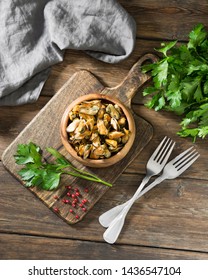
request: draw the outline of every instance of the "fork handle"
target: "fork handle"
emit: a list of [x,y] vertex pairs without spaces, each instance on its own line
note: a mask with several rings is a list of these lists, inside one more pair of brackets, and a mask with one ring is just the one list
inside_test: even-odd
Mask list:
[[136,191],[133,196],[129,201],[128,199],[128,203],[130,203],[130,201],[135,201],[135,200],[138,196],[144,187],[150,179],[152,176],[152,175],[147,174],[143,179],[140,185]]
[[[125,218],[129,210],[133,203],[131,201],[131,205],[129,204],[127,204],[124,208],[112,222],[105,232],[104,231],[103,237],[106,242],[112,244],[116,241],[122,229],[124,224]],[[138,198],[143,195],[150,190],[155,186],[161,182],[166,179],[166,177],[162,175],[159,177],[154,181],[147,187],[138,195],[133,202]],[[133,199],[129,199],[131,200]]]
[[139,194],[143,188],[147,183],[149,180],[151,176],[150,175],[146,175],[143,179],[141,183],[138,188],[133,197],[124,203],[116,206],[107,211],[100,216],[99,219],[100,224],[104,227],[108,227],[112,221],[124,208],[129,202],[130,204],[130,200],[139,195]]

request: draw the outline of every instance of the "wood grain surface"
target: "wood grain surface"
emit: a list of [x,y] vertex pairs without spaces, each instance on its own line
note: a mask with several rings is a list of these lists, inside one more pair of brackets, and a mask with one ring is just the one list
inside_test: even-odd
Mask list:
[[[143,106],[145,100],[142,96],[142,88],[136,92],[132,102],[132,110],[138,115],[150,123],[153,128],[153,136],[151,140],[142,151],[131,163],[125,171],[116,181],[113,188],[107,191],[80,223],[70,226],[53,213],[30,192],[25,189],[15,178],[8,173],[0,161],[0,259],[124,259],[208,259],[208,151],[207,153],[208,139],[198,140],[194,144],[191,139],[183,139],[175,135],[179,128],[180,118],[168,112],[156,112]],[[40,97],[36,103],[15,107],[0,107],[0,155],[21,134],[24,129],[50,101],[52,96],[56,95],[63,85],[79,70],[88,70],[99,80],[104,87],[114,88],[123,81],[130,69],[140,57],[147,53],[155,53],[154,49],[160,46],[161,42],[177,39],[182,42],[188,40],[188,34],[197,23],[202,22],[208,30],[207,12],[208,8],[208,1],[180,0],[157,1],[153,0],[119,0],[124,8],[135,18],[137,26],[137,36],[134,51],[126,60],[113,65],[100,62],[80,51],[72,50],[67,50],[63,61],[53,67],[50,76],[45,85]],[[164,135],[168,135],[177,142],[172,156],[174,156],[193,144],[202,155],[194,165],[177,179],[164,182],[136,202],[127,217],[125,226],[116,244],[110,246],[104,242],[102,236],[104,230],[99,224],[98,219],[99,215],[116,205],[131,197],[145,173],[145,167],[147,160]]]
[[[53,147],[58,148],[61,153],[76,167],[83,170],[94,174],[100,178],[113,184],[120,175],[147,144],[152,137],[152,126],[146,121],[135,114],[133,116],[135,123],[136,131],[134,132],[135,138],[133,145],[125,157],[117,163],[112,166],[100,169],[87,167],[77,161],[69,154],[61,143],[60,134],[60,127],[62,115],[71,102],[75,100],[79,97],[91,93],[99,93],[105,96],[111,96],[118,99],[127,107],[131,110],[131,100],[139,87],[149,80],[149,76],[140,72],[141,66],[146,60],[157,61],[156,57],[149,53],[138,60],[129,72],[127,76],[117,87],[109,88],[104,87],[92,74],[87,71],[81,71],[74,74],[59,91],[22,132],[10,145],[5,151],[2,156],[2,163],[11,174],[21,181],[20,177],[18,176],[19,166],[15,164],[14,156],[16,152],[18,144],[23,144],[32,142],[38,145],[44,151],[46,147]],[[76,223],[82,219],[94,205],[105,193],[110,188],[94,182],[85,181],[79,178],[69,178],[66,176],[62,180],[59,188],[55,191],[46,191],[36,187],[26,188],[34,193],[39,199],[59,216],[70,224]],[[81,207],[77,207],[72,206],[72,199],[66,194],[70,191],[65,187],[70,185],[75,189],[79,189],[80,196],[78,205],[83,199],[87,199],[84,212]],[[86,188],[89,190],[88,193],[84,193]],[[69,200],[71,203],[64,203]],[[73,209],[72,213],[68,210]],[[44,157],[47,158],[44,152]]]

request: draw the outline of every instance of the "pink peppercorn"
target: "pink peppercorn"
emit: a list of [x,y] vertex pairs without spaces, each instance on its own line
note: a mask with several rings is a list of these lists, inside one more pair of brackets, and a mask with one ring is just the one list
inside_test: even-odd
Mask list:
[[74,217],[77,219],[79,219],[79,216],[77,215]]

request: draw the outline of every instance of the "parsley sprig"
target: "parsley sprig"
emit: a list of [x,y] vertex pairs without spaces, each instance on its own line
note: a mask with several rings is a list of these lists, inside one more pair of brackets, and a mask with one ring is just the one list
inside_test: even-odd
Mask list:
[[145,104],[148,108],[153,108],[157,111],[163,109],[170,111],[182,116],[181,129],[177,134],[183,137],[192,137],[195,142],[197,137],[205,138],[208,134],[208,34],[202,24],[198,24],[189,34],[189,40],[187,44],[182,44],[178,45],[176,41],[161,44],[161,49],[156,49],[160,54],[161,58],[156,63],[143,66],[143,72],[150,72],[153,79],[153,85],[146,88],[143,92],[144,96],[152,94],[152,99]]
[[29,144],[19,144],[17,148],[17,152],[14,156],[17,165],[25,165],[18,173],[24,182],[27,187],[37,186],[45,190],[53,190],[57,189],[60,183],[61,175],[65,174],[95,182],[104,184],[109,187],[113,185],[109,183],[86,171],[78,169],[71,164],[64,156],[55,149],[51,147],[45,148],[53,157],[55,162],[51,163],[47,162],[42,156],[42,151],[40,147],[31,141]]

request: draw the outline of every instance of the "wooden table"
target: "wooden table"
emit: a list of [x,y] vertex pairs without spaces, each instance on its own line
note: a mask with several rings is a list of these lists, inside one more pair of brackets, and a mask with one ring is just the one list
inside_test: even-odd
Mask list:
[[[153,138],[142,152],[119,178],[113,188],[109,190],[80,223],[70,226],[55,215],[31,193],[18,183],[4,168],[0,161],[0,259],[135,259],[208,259],[208,153],[207,149],[208,139],[198,141],[194,144],[201,154],[200,159],[187,171],[177,179],[163,182],[153,190],[136,202],[127,218],[122,232],[116,244],[110,245],[104,242],[102,236],[104,229],[99,225],[98,216],[115,205],[131,197],[145,173],[145,165],[148,158],[163,136],[167,135],[178,142],[174,151],[175,155],[193,144],[191,139],[181,139],[176,134],[179,128],[179,118],[168,112],[155,112],[144,107],[142,95],[139,91],[133,101],[133,108],[135,112],[151,123],[154,129]],[[0,107],[0,154],[9,145],[61,87],[75,72],[81,69],[86,69],[90,71],[105,85],[112,87],[119,84],[139,57],[148,52],[154,52],[154,48],[159,47],[161,42],[176,39],[183,41],[187,41],[187,35],[196,23],[202,22],[208,29],[208,22],[207,18],[208,4],[206,0],[199,1],[187,0],[163,0],[159,1],[151,0],[121,0],[120,2],[123,6],[135,19],[137,23],[137,39],[134,51],[128,59],[115,65],[100,62],[79,51],[67,50],[63,62],[53,67],[52,72],[45,86],[39,99],[36,103],[17,107]]]

